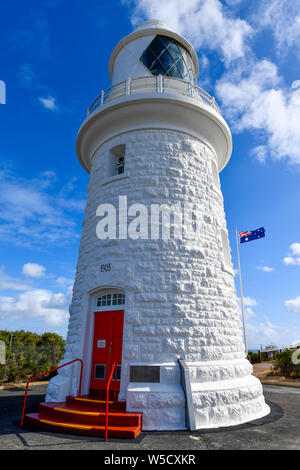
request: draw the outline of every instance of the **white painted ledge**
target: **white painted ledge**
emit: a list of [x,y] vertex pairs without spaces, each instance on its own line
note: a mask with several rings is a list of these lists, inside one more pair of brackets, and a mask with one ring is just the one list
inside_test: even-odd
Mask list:
[[122,174],[118,175],[114,175],[110,177],[107,178],[102,184],[102,186],[104,186],[113,182],[129,178],[130,174],[125,172]]

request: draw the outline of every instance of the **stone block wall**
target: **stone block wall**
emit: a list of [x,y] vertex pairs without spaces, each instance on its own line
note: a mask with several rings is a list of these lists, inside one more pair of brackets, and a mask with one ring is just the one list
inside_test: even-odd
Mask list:
[[[196,377],[197,384],[216,376],[218,381],[238,379],[250,374],[250,368],[245,356],[232,266],[225,261],[221,230],[227,233],[222,194],[215,184],[212,172],[212,160],[217,166],[217,160],[214,150],[207,144],[187,134],[176,131],[154,129],[129,132],[108,141],[96,150],[93,158],[76,277],[74,286],[65,360],[85,356],[87,349],[86,344],[91,341],[88,325],[93,312],[92,293],[103,287],[112,286],[124,289],[126,294],[120,398],[125,400],[129,379],[129,369],[131,363],[162,363],[182,358],[191,364],[191,377]],[[109,203],[118,208],[120,196],[127,196],[128,207],[134,204],[144,204],[150,213],[151,204],[166,204],[193,205],[197,210],[197,221],[201,227],[194,239],[131,239],[99,240],[96,235],[97,222],[96,211],[99,204]],[[108,172],[110,161],[110,149],[121,144],[126,144],[125,173],[118,178],[112,179]],[[210,361],[220,361],[220,367],[209,370],[204,365]],[[111,271],[102,273],[99,269],[102,263],[110,263]],[[52,400],[56,395],[50,383],[47,399]],[[221,367],[222,361],[234,361],[236,366]],[[72,380],[70,392],[76,390],[76,381]],[[195,394],[195,407],[199,403]]]

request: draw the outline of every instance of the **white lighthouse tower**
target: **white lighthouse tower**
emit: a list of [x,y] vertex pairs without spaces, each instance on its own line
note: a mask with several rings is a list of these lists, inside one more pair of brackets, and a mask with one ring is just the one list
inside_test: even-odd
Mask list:
[[[266,415],[270,411],[263,398],[261,382],[252,375],[252,367],[245,355],[221,190],[218,174],[228,162],[232,151],[232,142],[230,130],[213,98],[197,86],[198,66],[197,55],[189,42],[160,21],[150,20],[145,22],[118,43],[111,55],[109,70],[112,86],[98,97],[91,106],[77,136],[77,154],[82,166],[91,173],[70,316],[65,362],[78,358],[83,360],[83,394],[89,397],[100,397],[105,390],[113,364],[116,368],[111,384],[116,400],[126,403],[126,412],[143,413],[143,430],[170,430],[208,428],[240,424]],[[69,395],[76,395],[79,384],[79,368],[76,364],[62,368],[49,384],[47,402],[64,402]],[[195,212],[184,212],[188,206]]]

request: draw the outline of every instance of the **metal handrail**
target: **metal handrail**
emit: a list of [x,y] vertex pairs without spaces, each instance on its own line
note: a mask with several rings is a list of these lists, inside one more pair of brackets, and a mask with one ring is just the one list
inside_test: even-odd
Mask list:
[[116,364],[116,362],[114,362],[112,367],[110,375],[107,383],[106,390],[106,405],[105,424],[105,441],[109,440],[108,439],[108,415],[109,397],[109,389],[113,374]]
[[222,113],[214,98],[201,88],[189,82],[173,77],[165,77],[161,75],[156,76],[147,76],[135,78],[128,78],[128,79],[113,85],[100,93],[92,103],[88,109],[87,113],[88,115],[100,106],[102,106],[109,101],[123,96],[135,94],[150,90],[156,93],[164,93],[170,91],[174,91],[197,101],[201,100],[203,103],[208,105],[220,114]]
[[23,423],[27,398],[29,383],[34,380],[49,373],[59,369],[77,361],[81,363],[80,375],[79,390],[78,396],[82,395],[81,394],[82,376],[83,365],[83,361],[82,360],[77,358],[69,362],[50,370],[28,380],[26,387],[23,405],[22,415],[21,418],[20,427],[23,427]]

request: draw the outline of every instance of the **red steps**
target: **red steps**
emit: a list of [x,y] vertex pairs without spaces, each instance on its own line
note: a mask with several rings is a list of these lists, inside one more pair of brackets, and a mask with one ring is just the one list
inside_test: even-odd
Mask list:
[[[105,400],[88,396],[75,397],[67,396],[67,404],[75,407],[79,406],[83,406],[87,407],[92,410],[105,410],[106,401]],[[109,411],[122,411],[126,412],[126,402],[116,402],[110,399],[109,404]]]
[[[41,403],[39,406],[39,413],[25,414],[25,422],[52,431],[73,434],[96,436],[105,436],[105,401],[97,398],[91,398],[87,396],[81,397],[67,397],[67,401],[62,403]],[[108,421],[108,436],[119,438],[135,438],[140,434],[142,427],[142,413],[126,413],[126,404],[123,402],[110,402],[109,406]]]

